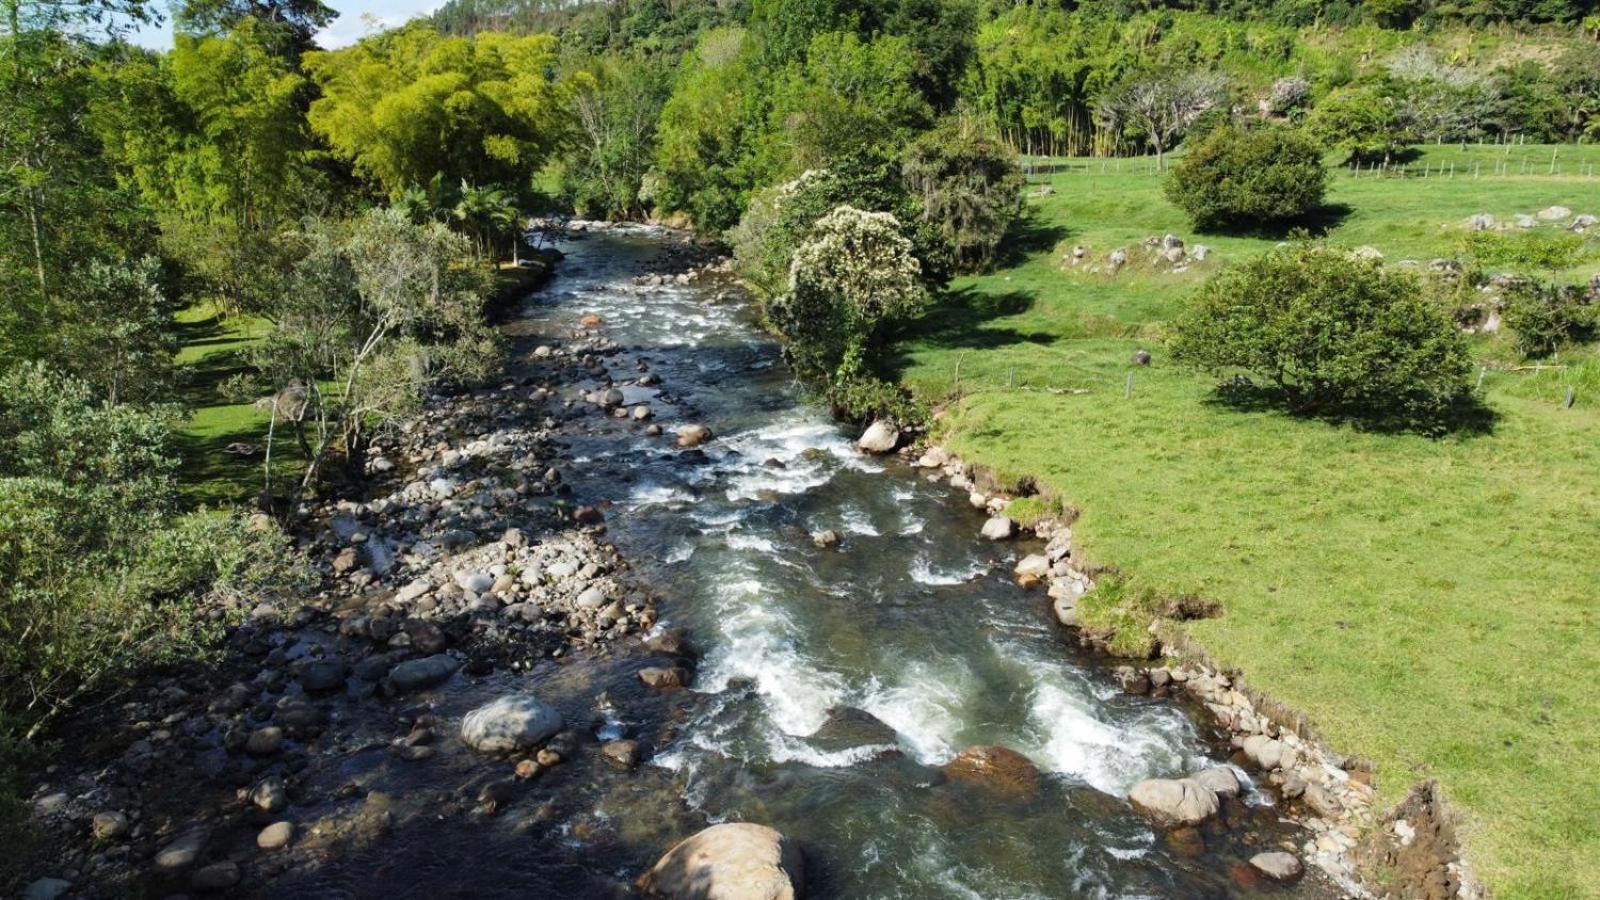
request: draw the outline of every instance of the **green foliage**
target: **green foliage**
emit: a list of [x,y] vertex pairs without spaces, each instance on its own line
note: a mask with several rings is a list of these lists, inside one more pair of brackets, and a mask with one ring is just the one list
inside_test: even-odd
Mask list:
[[1428,428],[1440,426],[1465,395],[1471,362],[1464,340],[1449,317],[1424,299],[1415,279],[1337,250],[1300,242],[1227,269],[1207,282],[1178,320],[1173,348],[1175,360],[1212,373],[1244,372],[1269,382],[1294,412],[1350,416],[1364,421]]
[[1554,285],[1526,278],[1509,289],[1503,319],[1505,325],[1511,329],[1517,351],[1526,358],[1546,357],[1569,345],[1593,340],[1600,332],[1600,304],[1592,293],[1584,288],[1570,285]]
[[775,330],[786,339],[786,354],[802,373],[826,379],[843,370],[850,375],[864,370],[865,349],[887,323],[916,314],[928,300],[911,242],[902,235],[900,222],[890,213],[867,212],[843,205],[817,221],[809,237],[794,251],[788,290],[768,303],[767,316]]
[[594,61],[586,70],[591,80],[578,83],[573,100],[579,136],[561,164],[561,189],[575,210],[584,215],[606,217],[640,216],[646,211],[639,193],[651,164],[657,125],[671,86],[667,68],[658,60],[649,57],[611,55]]
[[1263,128],[1248,131],[1226,126],[1215,130],[1190,150],[1167,178],[1164,187],[1166,197],[1188,214],[1195,227],[1203,231],[1282,222],[1304,217],[1322,204],[1326,189],[1327,172],[1318,146],[1300,133],[1278,128]]
[[310,107],[309,124],[331,147],[333,152],[394,199],[411,188],[459,184],[522,184],[568,139],[570,122],[564,112],[573,84],[548,77],[555,60],[555,40],[547,35],[524,37],[489,32],[472,38],[446,38],[424,25],[416,23],[336,51],[308,53],[303,64],[322,94]]
[[1469,232],[1463,239],[1462,254],[1480,267],[1506,267],[1518,272],[1529,272],[1535,270],[1561,270],[1576,266],[1590,254],[1584,236],[1547,229],[1513,232],[1485,231]]
[[934,225],[951,245],[957,267],[965,272],[988,268],[1000,243],[1022,208],[1023,178],[1012,153],[975,119],[961,116],[949,118],[914,142],[907,150],[902,168],[907,190],[920,207],[923,220]]
[[182,0],[173,11],[174,28],[177,33],[193,35],[217,34],[232,31],[247,19],[258,23],[274,52],[284,55],[296,56],[313,47],[313,39],[316,32],[337,18],[338,13],[318,0]]
[[1398,101],[1390,92],[1376,84],[1339,89],[1314,108],[1308,123],[1311,130],[1327,145],[1344,153],[1348,161],[1366,164],[1391,161],[1407,142],[1408,138]]
[[662,211],[687,213],[702,230],[719,231],[735,224],[743,210],[753,180],[746,169],[747,139],[753,136],[754,123],[745,104],[752,77],[744,47],[746,34],[740,29],[721,29],[706,34],[686,62],[670,99],[664,105],[659,122],[654,184],[649,197]]

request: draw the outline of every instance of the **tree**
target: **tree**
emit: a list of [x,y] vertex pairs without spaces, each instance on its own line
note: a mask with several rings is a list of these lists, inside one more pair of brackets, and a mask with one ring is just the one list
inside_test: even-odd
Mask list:
[[1321,205],[1325,194],[1327,174],[1318,145],[1298,132],[1280,128],[1265,128],[1247,131],[1226,125],[1211,132],[1174,167],[1163,186],[1167,197],[1188,214],[1196,229],[1205,230],[1282,222],[1303,217]]
[[645,213],[639,192],[652,160],[658,119],[670,92],[670,79],[659,61],[649,57],[606,56],[588,68],[591,80],[577,83],[572,103],[580,134],[563,167],[564,189],[580,214],[627,217]]
[[150,10],[148,0],[0,0],[0,35],[15,37],[26,32],[68,32],[86,30],[90,25],[99,28],[109,35],[119,35],[141,24],[156,21],[159,17]]
[[1309,129],[1329,146],[1345,153],[1348,161],[1356,163],[1391,162],[1395,154],[1406,146],[1409,136],[1397,99],[1380,85],[1369,84],[1344,88],[1334,92],[1313,109],[1308,122]]
[[[335,449],[343,449],[348,477],[361,479],[370,429],[416,408],[425,388],[446,379],[470,379],[486,374],[497,358],[495,337],[482,320],[482,303],[489,283],[467,240],[435,220],[417,224],[397,209],[374,209],[350,222],[317,221],[296,236],[302,248],[272,314],[277,327],[255,351],[252,359],[274,384],[298,384],[304,396],[294,401],[305,408],[289,413],[292,426],[309,429],[308,464],[300,490],[309,490],[323,474],[323,465]],[[274,411],[273,432],[284,411]]]
[[1097,104],[1096,117],[1100,125],[1115,134],[1133,133],[1146,139],[1155,150],[1157,169],[1164,168],[1164,154],[1200,117],[1225,100],[1225,81],[1220,75],[1206,72],[1148,75],[1127,81],[1104,95]]
[[641,200],[652,201],[665,213],[686,213],[702,230],[721,231],[737,222],[754,182],[746,159],[759,125],[760,99],[746,95],[754,79],[742,29],[719,29],[706,34],[685,62],[676,87],[661,111],[655,164]]
[[451,209],[451,216],[472,239],[477,256],[493,270],[499,259],[495,246],[499,238],[512,236],[512,254],[514,261],[517,256],[517,245],[520,241],[520,213],[511,192],[502,187],[494,186],[475,187],[462,182],[456,204]]
[[174,310],[160,284],[160,265],[154,257],[117,263],[92,260],[74,270],[69,282],[66,303],[52,330],[52,343],[47,357],[59,368],[93,386],[103,401],[113,405],[121,403],[151,403],[163,400],[172,384],[173,355],[179,349],[173,319]]
[[816,222],[809,238],[796,249],[791,263],[788,290],[768,303],[767,316],[774,329],[786,339],[786,353],[803,373],[828,380],[860,368],[868,346],[885,324],[920,311],[928,298],[911,242],[902,235],[900,222],[891,214],[868,212],[842,205]]
[[490,32],[471,38],[444,38],[424,24],[415,23],[341,50],[308,53],[303,63],[323,94],[310,105],[309,123],[336,153],[393,199],[416,187],[438,189],[464,181],[473,184],[521,184],[570,138],[571,122],[567,109],[572,82],[548,77],[555,63],[555,39],[549,35],[522,37]]
[[987,268],[1011,223],[1022,210],[1023,177],[1012,153],[974,117],[962,115],[947,118],[934,129],[918,138],[906,152],[902,170],[907,190],[921,208],[921,218],[938,228],[952,246],[957,267],[967,271]]
[[1173,358],[1196,369],[1221,374],[1244,373],[1271,383],[1273,394],[1296,413],[1347,416],[1358,420],[1437,430],[1467,391],[1471,360],[1463,336],[1443,310],[1425,300],[1416,278],[1339,250],[1300,241],[1219,273],[1204,285],[1177,320]]
[[340,14],[319,0],[185,0],[174,10],[174,28],[177,33],[195,36],[214,36],[232,31],[247,19],[256,23],[275,52],[295,59],[314,46],[313,39],[317,31],[330,25]]

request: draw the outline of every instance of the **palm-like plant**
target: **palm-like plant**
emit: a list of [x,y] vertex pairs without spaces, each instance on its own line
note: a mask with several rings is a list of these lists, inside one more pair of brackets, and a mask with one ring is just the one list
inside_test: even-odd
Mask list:
[[511,192],[501,186],[489,185],[478,187],[462,181],[459,198],[450,215],[471,237],[479,257],[487,260],[491,267],[496,263],[496,256],[493,249],[496,239],[507,234],[513,235],[512,254],[514,262],[519,262],[517,227],[520,215]]

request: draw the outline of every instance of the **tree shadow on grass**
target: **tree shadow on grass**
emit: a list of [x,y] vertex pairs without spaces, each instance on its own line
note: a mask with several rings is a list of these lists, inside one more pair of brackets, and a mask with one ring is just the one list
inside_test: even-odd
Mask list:
[[911,360],[906,350],[914,343],[943,349],[970,350],[991,350],[1024,343],[1047,345],[1057,340],[1057,335],[1040,331],[1026,333],[1012,328],[990,327],[992,320],[1019,315],[1031,309],[1037,298],[1030,292],[1013,290],[1000,293],[989,293],[965,287],[940,294],[926,313],[917,320],[907,323],[889,336],[888,352],[882,356],[878,369],[886,377],[898,379],[910,368]]
[[994,268],[998,269],[1014,267],[1025,262],[1034,255],[1051,250],[1071,234],[1071,229],[1058,222],[1047,221],[1036,210],[1030,209],[1012,222],[998,248]]
[[1256,222],[1217,226],[1206,230],[1203,234],[1280,241],[1302,233],[1313,238],[1325,238],[1343,223],[1355,210],[1346,203],[1329,203],[1320,206],[1301,216],[1291,219],[1273,222]]
[[1499,415],[1474,395],[1464,392],[1448,407],[1438,413],[1426,415],[1406,414],[1369,405],[1345,404],[1308,411],[1294,410],[1283,391],[1274,386],[1257,384],[1241,378],[1219,384],[1204,402],[1209,406],[1239,412],[1265,412],[1284,413],[1296,418],[1349,426],[1361,432],[1392,435],[1411,434],[1433,438],[1456,437],[1486,437],[1493,433]]

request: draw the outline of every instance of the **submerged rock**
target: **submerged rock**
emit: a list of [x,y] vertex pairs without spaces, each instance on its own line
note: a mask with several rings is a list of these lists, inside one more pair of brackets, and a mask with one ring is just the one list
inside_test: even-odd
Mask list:
[[531,695],[520,694],[500,697],[470,712],[463,719],[460,732],[463,742],[482,753],[506,753],[532,748],[546,741],[562,728],[562,718],[554,709]]
[[449,679],[460,665],[458,661],[446,654],[436,654],[425,658],[406,661],[395,666],[389,673],[389,680],[395,690],[402,693],[425,689],[441,684]]
[[898,741],[898,734],[894,729],[870,713],[854,707],[838,706],[829,709],[824,723],[808,739],[825,750],[839,750],[862,746],[881,745],[895,746]]
[[1298,880],[1303,872],[1303,866],[1299,859],[1292,854],[1280,851],[1259,853],[1250,859],[1250,865],[1265,877],[1280,883],[1288,883]]
[[1130,793],[1129,800],[1134,809],[1160,827],[1172,828],[1197,825],[1216,815],[1221,808],[1215,793],[1194,779],[1150,779],[1137,783]]
[[640,881],[639,885],[646,895],[680,900],[793,900],[804,891],[804,860],[799,845],[771,827],[750,823],[726,823],[708,827],[671,848]]

